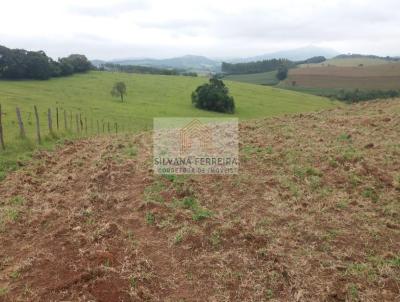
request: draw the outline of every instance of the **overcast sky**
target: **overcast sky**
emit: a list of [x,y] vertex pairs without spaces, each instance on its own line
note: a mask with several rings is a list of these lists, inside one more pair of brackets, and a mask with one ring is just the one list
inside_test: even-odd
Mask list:
[[283,0],[274,1],[260,0],[235,1],[231,0],[150,0],[0,0],[0,44],[8,47],[37,50],[41,49],[54,58],[72,53],[86,54],[90,59],[105,59],[135,57],[155,57],[162,58],[187,54],[195,54],[213,57],[240,57],[258,55],[274,51],[311,45],[333,48],[343,53],[357,53],[387,55],[400,55],[400,0],[299,0],[295,1]]

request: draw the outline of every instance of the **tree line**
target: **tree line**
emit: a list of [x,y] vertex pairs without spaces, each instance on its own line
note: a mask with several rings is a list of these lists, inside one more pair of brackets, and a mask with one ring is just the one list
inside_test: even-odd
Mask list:
[[354,102],[358,102],[371,100],[382,99],[389,99],[396,98],[400,97],[400,90],[364,90],[357,89],[353,90],[341,90],[336,93],[327,94],[329,97],[343,101],[352,103]]
[[29,51],[22,49],[10,49],[4,46],[0,46],[0,78],[7,79],[33,79],[46,80],[52,77],[67,76],[76,73],[85,72],[94,68],[90,61],[84,55],[76,54],[72,54],[67,57],[60,58],[56,61],[46,55],[45,51]]
[[196,77],[198,73],[192,72],[187,72],[183,70],[175,69],[171,69],[152,67],[147,66],[131,65],[124,65],[113,63],[105,63],[105,64],[100,65],[99,70],[113,71],[131,73],[149,74],[168,75],[178,75],[191,76]]
[[231,63],[223,62],[221,66],[221,72],[228,74],[246,74],[267,72],[271,71],[280,70],[285,70],[296,67],[298,65],[303,64],[307,64],[325,62],[326,58],[322,56],[316,56],[318,57],[313,57],[306,60],[298,61],[293,61],[286,59],[275,59],[265,60],[243,63]]
[[342,54],[335,57],[333,58],[336,59],[350,59],[354,58],[359,59],[367,58],[372,59],[380,59],[388,61],[400,61],[400,57],[396,57],[386,56],[384,57],[375,55],[371,55],[353,54]]
[[265,60],[252,62],[242,63],[231,63],[223,62],[221,66],[221,72],[229,74],[239,74],[258,73],[272,71],[276,70],[280,67],[284,66],[288,68],[294,67],[296,65],[292,61],[285,59],[273,59],[269,60]]

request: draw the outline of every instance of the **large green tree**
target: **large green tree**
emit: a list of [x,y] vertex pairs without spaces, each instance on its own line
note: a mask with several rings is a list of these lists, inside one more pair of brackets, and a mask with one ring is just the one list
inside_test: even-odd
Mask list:
[[28,52],[25,58],[26,64],[26,77],[28,78],[45,80],[51,78],[53,71],[51,66],[52,60],[48,57],[46,55],[42,50],[37,52]]
[[209,80],[209,83],[204,84],[198,87],[192,94],[192,103],[198,108],[212,111],[228,113],[234,113],[235,109],[235,106],[233,97],[229,95],[229,90],[221,80],[214,77]]
[[78,54],[72,54],[67,57],[62,59],[63,61],[72,65],[74,72],[84,72],[89,70],[93,68],[92,64],[91,63],[86,57],[86,56]]
[[276,76],[278,80],[282,81],[287,78],[288,74],[288,68],[285,66],[280,66],[277,71]]
[[0,78],[13,79],[38,79],[45,80],[51,77],[69,75],[78,72],[84,72],[93,68],[91,62],[83,55],[74,54],[64,58],[60,58],[58,62],[54,61],[42,51],[29,51],[22,49],[10,49],[0,45]]

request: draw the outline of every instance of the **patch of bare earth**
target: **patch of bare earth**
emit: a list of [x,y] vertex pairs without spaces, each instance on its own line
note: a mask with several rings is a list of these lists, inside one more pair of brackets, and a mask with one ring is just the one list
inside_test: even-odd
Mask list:
[[361,104],[347,108],[242,123],[240,130],[240,174],[233,176],[155,176],[151,169],[151,138],[149,134],[92,139],[73,142],[54,152],[38,154],[31,164],[10,175],[0,185],[0,301],[337,301],[400,301],[400,101]]
[[390,63],[388,64],[381,64],[377,65],[352,67],[348,66],[325,66],[309,68],[307,67],[292,69],[290,70],[288,80],[285,81],[290,85],[294,81],[297,86],[308,87],[331,88],[338,88],[359,89],[363,88],[368,89],[399,89],[400,77],[400,63]]

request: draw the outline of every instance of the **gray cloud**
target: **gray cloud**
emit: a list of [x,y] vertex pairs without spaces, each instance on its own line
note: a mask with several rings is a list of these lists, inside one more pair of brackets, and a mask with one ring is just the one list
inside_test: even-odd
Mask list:
[[295,1],[283,0],[272,2],[253,0],[244,3],[225,0],[205,0],[199,1],[165,0],[101,0],[97,2],[86,0],[73,4],[68,0],[38,0],[43,7],[46,5],[52,8],[52,15],[42,11],[26,14],[18,19],[13,17],[21,14],[20,5],[11,3],[5,7],[9,13],[0,19],[0,35],[4,44],[17,47],[43,49],[54,56],[61,56],[73,52],[82,52],[92,58],[143,57],[163,57],[187,54],[199,54],[222,57],[243,56],[251,56],[276,50],[313,44],[336,49],[341,52],[354,52],[384,55],[400,55],[400,20],[397,15],[400,10],[400,3],[396,0],[382,0],[378,3],[374,0],[333,0],[327,1],[307,0]]
[[151,7],[148,1],[142,0],[128,0],[121,2],[111,3],[104,5],[89,6],[85,5],[71,5],[69,9],[71,13],[84,16],[99,17],[116,17],[122,14],[127,13],[134,11],[149,9]]
[[194,37],[198,36],[202,34],[207,34],[207,30],[209,29],[209,24],[207,21],[198,19],[173,19],[164,21],[158,20],[144,20],[136,22],[136,25],[144,29],[154,29],[163,31],[170,32],[171,36],[176,37],[183,37],[187,36]]
[[172,19],[163,21],[157,20],[153,20],[149,19],[151,20],[144,20],[136,22],[136,24],[142,27],[148,28],[152,28],[172,30],[178,30],[188,28],[207,28],[209,24],[207,21],[199,19]]
[[[229,39],[242,39],[246,41],[250,41],[271,39],[275,41],[281,40],[304,41],[335,41],[345,39],[351,39],[370,38],[375,35],[379,36],[392,35],[398,35],[400,32],[400,22],[396,19],[397,9],[385,9],[368,6],[348,5],[344,6],[340,5],[314,10],[310,7],[297,13],[292,13],[291,18],[285,15],[279,10],[264,9],[255,11],[247,11],[237,15],[220,15],[216,20],[212,27],[212,32],[220,38]],[[398,10],[400,8],[400,4],[397,3]]]

